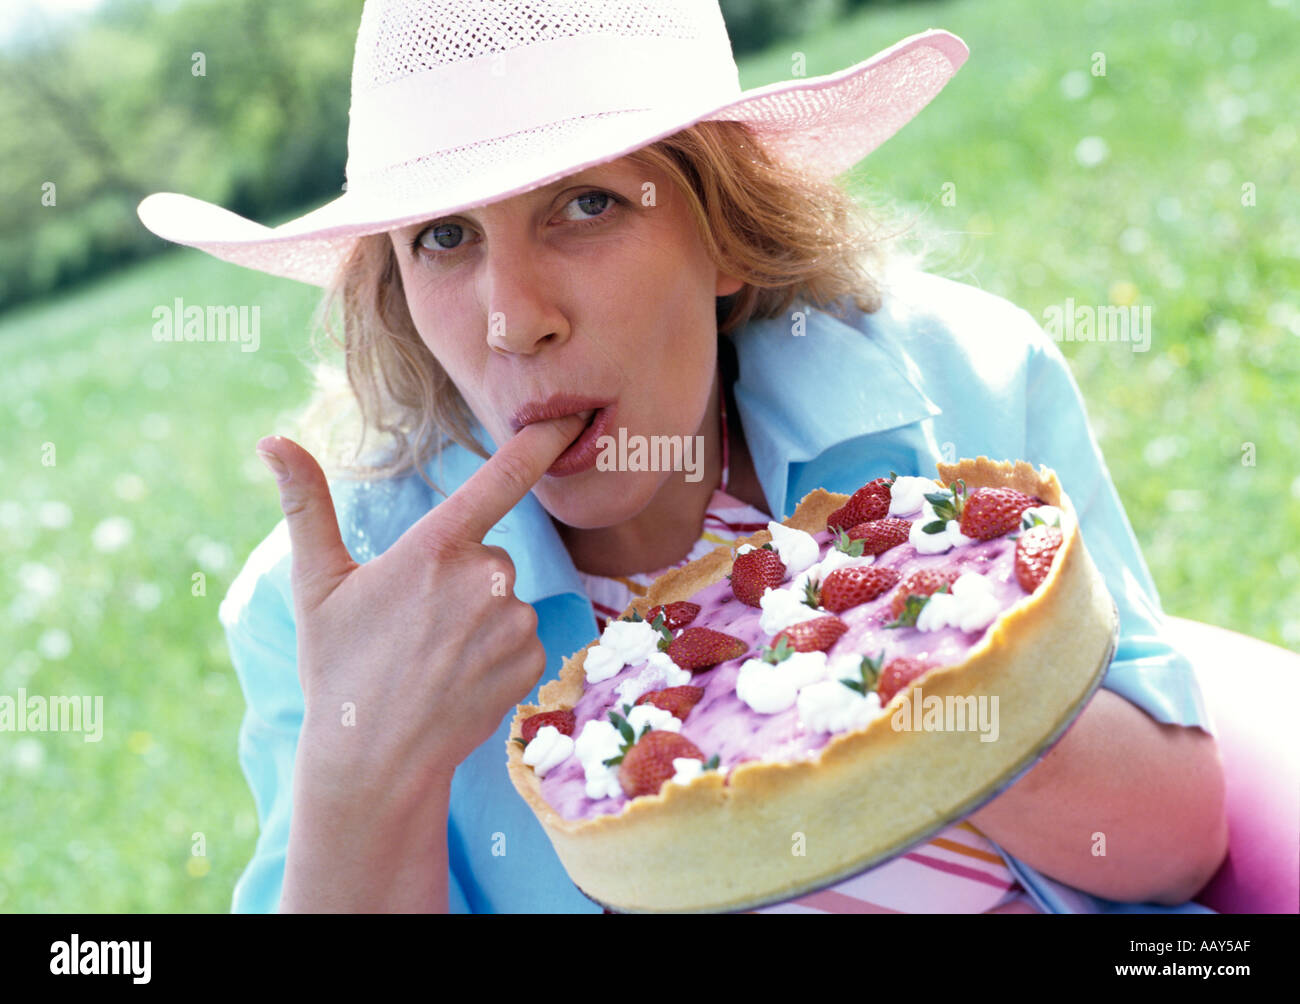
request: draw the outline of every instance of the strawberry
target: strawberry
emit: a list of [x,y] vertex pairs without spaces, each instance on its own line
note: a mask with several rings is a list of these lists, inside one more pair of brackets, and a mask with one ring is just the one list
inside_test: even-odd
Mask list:
[[909,596],[927,597],[938,591],[945,590],[961,575],[959,569],[949,568],[942,569],[924,568],[913,572],[903,579],[893,596],[889,611],[896,620],[904,614]]
[[890,661],[885,667],[880,677],[877,689],[882,707],[887,704],[902,689],[929,670],[931,666],[911,657],[899,657]]
[[850,566],[836,569],[829,573],[820,587],[820,606],[837,613],[872,600],[899,582],[900,574],[895,568],[873,566]]
[[782,639],[786,640],[795,652],[827,651],[848,629],[848,625],[841,619],[833,615],[826,615],[797,623],[779,632],[773,639],[773,647],[779,645]]
[[1056,554],[1063,541],[1063,536],[1059,527],[1039,524],[1023,532],[1017,542],[1014,567],[1017,580],[1026,592],[1033,593],[1048,574]]
[[521,734],[525,744],[531,742],[541,727],[546,726],[554,726],[562,734],[572,736],[575,726],[575,716],[572,710],[565,709],[538,713],[524,719],[521,725]]
[[619,766],[619,782],[625,795],[630,798],[657,793],[663,784],[676,773],[672,762],[674,758],[689,757],[705,761],[704,755],[691,741],[675,732],[659,729],[654,729],[646,733],[628,749]]
[[673,662],[681,668],[693,671],[699,669],[711,668],[719,663],[738,658],[748,652],[748,645],[741,639],[712,629],[699,627],[687,627],[666,647],[666,652]]
[[675,630],[684,627],[693,621],[701,609],[698,604],[684,601],[679,601],[664,605],[660,604],[651,607],[647,613],[645,620],[653,623],[661,613],[664,617],[664,625],[670,630]]
[[637,699],[636,704],[650,703],[657,707],[668,711],[679,720],[684,721],[691,710],[704,694],[704,688],[695,686],[683,685],[648,692]]
[[1021,514],[1028,508],[1041,504],[1040,499],[1009,488],[978,488],[966,498],[962,507],[959,528],[963,535],[984,541],[1019,529]]
[[827,519],[827,528],[845,528],[869,521],[879,520],[887,516],[891,500],[892,478],[878,478],[858,489],[843,506],[831,513]]
[[778,588],[785,579],[786,568],[779,555],[769,544],[735,556],[730,577],[734,597],[751,606],[758,607],[766,587]]
[[898,518],[884,518],[858,524],[847,531],[847,536],[852,540],[864,540],[864,554],[876,555],[908,541],[912,525],[909,520]]

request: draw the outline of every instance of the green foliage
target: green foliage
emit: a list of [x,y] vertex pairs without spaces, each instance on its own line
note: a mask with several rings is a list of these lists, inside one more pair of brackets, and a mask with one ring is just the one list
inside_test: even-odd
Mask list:
[[[361,5],[354,0],[193,0],[165,8],[133,2],[109,3],[70,31],[49,31],[22,45],[0,50],[0,161],[5,162],[8,198],[0,203],[0,309],[78,282],[170,247],[141,226],[134,208],[151,191],[177,191],[212,201],[262,222],[297,205],[323,202],[338,195],[343,183],[351,60]],[[195,75],[197,52],[203,54],[203,75]],[[54,184],[55,205],[45,204],[49,184]]]

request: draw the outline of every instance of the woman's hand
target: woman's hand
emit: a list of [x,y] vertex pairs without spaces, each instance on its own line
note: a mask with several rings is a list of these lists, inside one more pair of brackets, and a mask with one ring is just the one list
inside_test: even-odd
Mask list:
[[[343,543],[324,474],[309,453],[288,439],[269,437],[257,445],[276,475],[292,545],[292,581],[298,644],[298,666],[306,710],[295,763],[294,815],[282,905],[329,909],[445,909],[446,806],[453,769],[496,730],[504,716],[526,696],[544,672],[546,656],[537,634],[535,610],[514,596],[515,569],[505,549],[482,544],[483,537],[525,495],[582,428],[582,419],[571,416],[529,425],[497,450],[467,482],[413,526],[382,555],[361,565],[353,560]],[[291,882],[291,865],[316,862]],[[329,880],[326,894],[311,884]]]

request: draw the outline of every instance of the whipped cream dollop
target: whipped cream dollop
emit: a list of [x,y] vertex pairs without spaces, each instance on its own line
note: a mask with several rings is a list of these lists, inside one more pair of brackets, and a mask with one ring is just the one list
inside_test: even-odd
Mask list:
[[874,562],[876,556],[867,554],[855,557],[832,546],[826,556],[816,563],[793,577],[787,590],[801,600],[804,596],[807,582],[813,580],[821,584],[831,572],[837,569],[854,565],[868,565]]
[[703,762],[693,757],[673,758],[672,763],[675,772],[670,781],[676,784],[687,784],[703,772]]
[[949,593],[937,592],[931,595],[918,615],[916,626],[920,631],[936,631],[946,627],[953,627],[969,632],[984,628],[998,616],[1000,607],[991,581],[977,572],[965,572],[952,583]]
[[797,705],[799,719],[808,730],[836,733],[863,728],[883,712],[879,696],[874,690],[864,695],[844,685],[841,679],[860,680],[861,655],[843,653],[828,664],[826,679],[807,685],[798,692]]
[[632,708],[626,717],[635,734],[639,738],[648,725],[649,730],[659,729],[679,733],[683,723],[669,711],[647,702]]
[[944,530],[937,533],[926,533],[923,528],[939,518],[928,501],[923,501],[920,516],[912,524],[909,536],[909,542],[920,554],[934,554],[943,553],[955,547],[973,543],[975,539],[961,534],[959,520],[947,520]]
[[1063,511],[1055,506],[1044,504],[1045,505],[1027,508],[1022,514],[1021,528],[1028,528],[1031,522],[1031,517],[1036,516],[1048,525],[1053,525],[1065,529],[1065,515]]
[[619,755],[621,751],[622,738],[617,728],[609,721],[592,720],[585,723],[582,731],[574,743],[573,753],[577,756],[583,768],[586,780],[585,791],[588,798],[597,799],[622,796],[623,792],[619,783],[617,766],[607,766],[603,761]]
[[[623,792],[618,777],[618,765],[606,765],[603,761],[621,755],[625,741],[619,729],[610,721],[593,719],[585,723],[582,732],[573,744],[572,752],[577,755],[584,771],[587,797],[593,799],[622,796]],[[625,717],[635,736],[640,739],[643,732],[658,729],[680,733],[682,722],[665,709],[647,703],[631,708]]]
[[691,672],[680,667],[664,652],[656,651],[650,655],[646,667],[634,676],[619,683],[616,688],[616,705],[620,706],[625,703],[634,704],[641,696],[652,691],[689,684],[692,678]]
[[769,635],[773,635],[794,624],[820,616],[826,616],[824,611],[810,607],[803,602],[804,592],[801,584],[798,589],[790,588],[766,588],[760,600],[761,611],[759,622],[760,629]]
[[584,663],[587,683],[592,684],[611,678],[626,666],[646,662],[658,649],[658,643],[664,637],[645,621],[633,621],[611,620],[602,633],[599,642],[587,652]]
[[782,662],[774,664],[757,659],[749,659],[740,668],[736,682],[736,693],[739,699],[756,712],[763,714],[775,714],[793,706],[802,687],[825,678],[828,657],[825,652],[803,652],[795,652]]
[[891,488],[891,499],[888,514],[892,516],[914,513],[921,509],[924,503],[924,494],[934,492],[941,487],[937,482],[930,478],[909,476],[901,476],[896,478]]
[[545,725],[539,728],[534,738],[525,747],[522,758],[524,764],[534,767],[538,777],[544,777],[547,772],[568,758],[573,752],[575,743],[571,737],[559,731],[555,726]]
[[771,534],[771,545],[780,557],[786,568],[787,578],[799,574],[817,561],[820,553],[820,546],[812,535],[804,531],[784,525],[775,521],[768,521],[767,528]]

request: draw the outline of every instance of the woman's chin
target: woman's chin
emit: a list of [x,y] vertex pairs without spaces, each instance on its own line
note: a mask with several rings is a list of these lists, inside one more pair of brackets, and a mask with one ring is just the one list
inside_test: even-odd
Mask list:
[[533,489],[545,510],[557,521],[575,529],[597,529],[616,525],[634,517],[648,505],[659,487],[655,480],[622,472],[597,471],[593,469],[580,475],[561,478],[546,478]]

